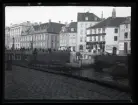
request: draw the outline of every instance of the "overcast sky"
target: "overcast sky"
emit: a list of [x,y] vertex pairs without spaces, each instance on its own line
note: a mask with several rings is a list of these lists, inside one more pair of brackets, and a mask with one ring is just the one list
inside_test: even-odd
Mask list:
[[[102,10],[103,12],[103,17],[106,18],[111,16],[113,7],[108,7],[88,6],[90,7],[82,6],[48,6],[26,6],[22,7],[18,6],[6,6],[5,9],[5,24],[6,26],[10,26],[11,22],[12,24],[16,24],[21,23],[26,21],[35,22],[40,22],[44,23],[49,21],[50,18],[52,22],[57,22],[61,21],[61,23],[70,22],[71,20],[76,21],[77,21],[77,13],[80,12],[85,12],[89,10],[89,11],[93,13],[99,17],[101,17]],[[122,17],[131,16],[131,7],[116,7],[116,16],[118,17]]]

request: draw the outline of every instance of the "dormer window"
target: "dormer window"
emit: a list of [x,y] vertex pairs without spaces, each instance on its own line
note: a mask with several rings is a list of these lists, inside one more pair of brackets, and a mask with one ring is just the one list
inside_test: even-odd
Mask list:
[[94,20],[97,21],[97,17],[95,17]]
[[88,17],[85,17],[85,20],[88,20]]
[[71,31],[74,31],[74,28],[71,28]]

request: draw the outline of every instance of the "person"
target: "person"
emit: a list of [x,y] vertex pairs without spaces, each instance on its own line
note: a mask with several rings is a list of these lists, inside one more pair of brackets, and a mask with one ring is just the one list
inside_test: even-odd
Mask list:
[[7,65],[6,70],[10,71],[11,69],[12,71],[12,54],[10,52],[8,55],[7,61]]

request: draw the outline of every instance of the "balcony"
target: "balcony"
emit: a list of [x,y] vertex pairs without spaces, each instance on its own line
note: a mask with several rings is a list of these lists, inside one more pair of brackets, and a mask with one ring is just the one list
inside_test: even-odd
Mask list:
[[97,34],[85,34],[88,36],[97,36],[102,35],[106,35],[106,33],[99,33]]
[[94,41],[90,42],[86,42],[86,45],[97,44],[105,44],[105,41]]

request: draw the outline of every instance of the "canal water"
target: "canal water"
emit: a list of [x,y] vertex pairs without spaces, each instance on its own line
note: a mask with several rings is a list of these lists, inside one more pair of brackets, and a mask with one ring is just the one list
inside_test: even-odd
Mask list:
[[82,70],[72,71],[71,74],[74,75],[83,77],[91,79],[102,80],[100,79],[108,81],[113,81],[112,77],[108,74],[107,73],[103,73],[95,72],[95,69],[91,68],[92,69],[88,69]]

